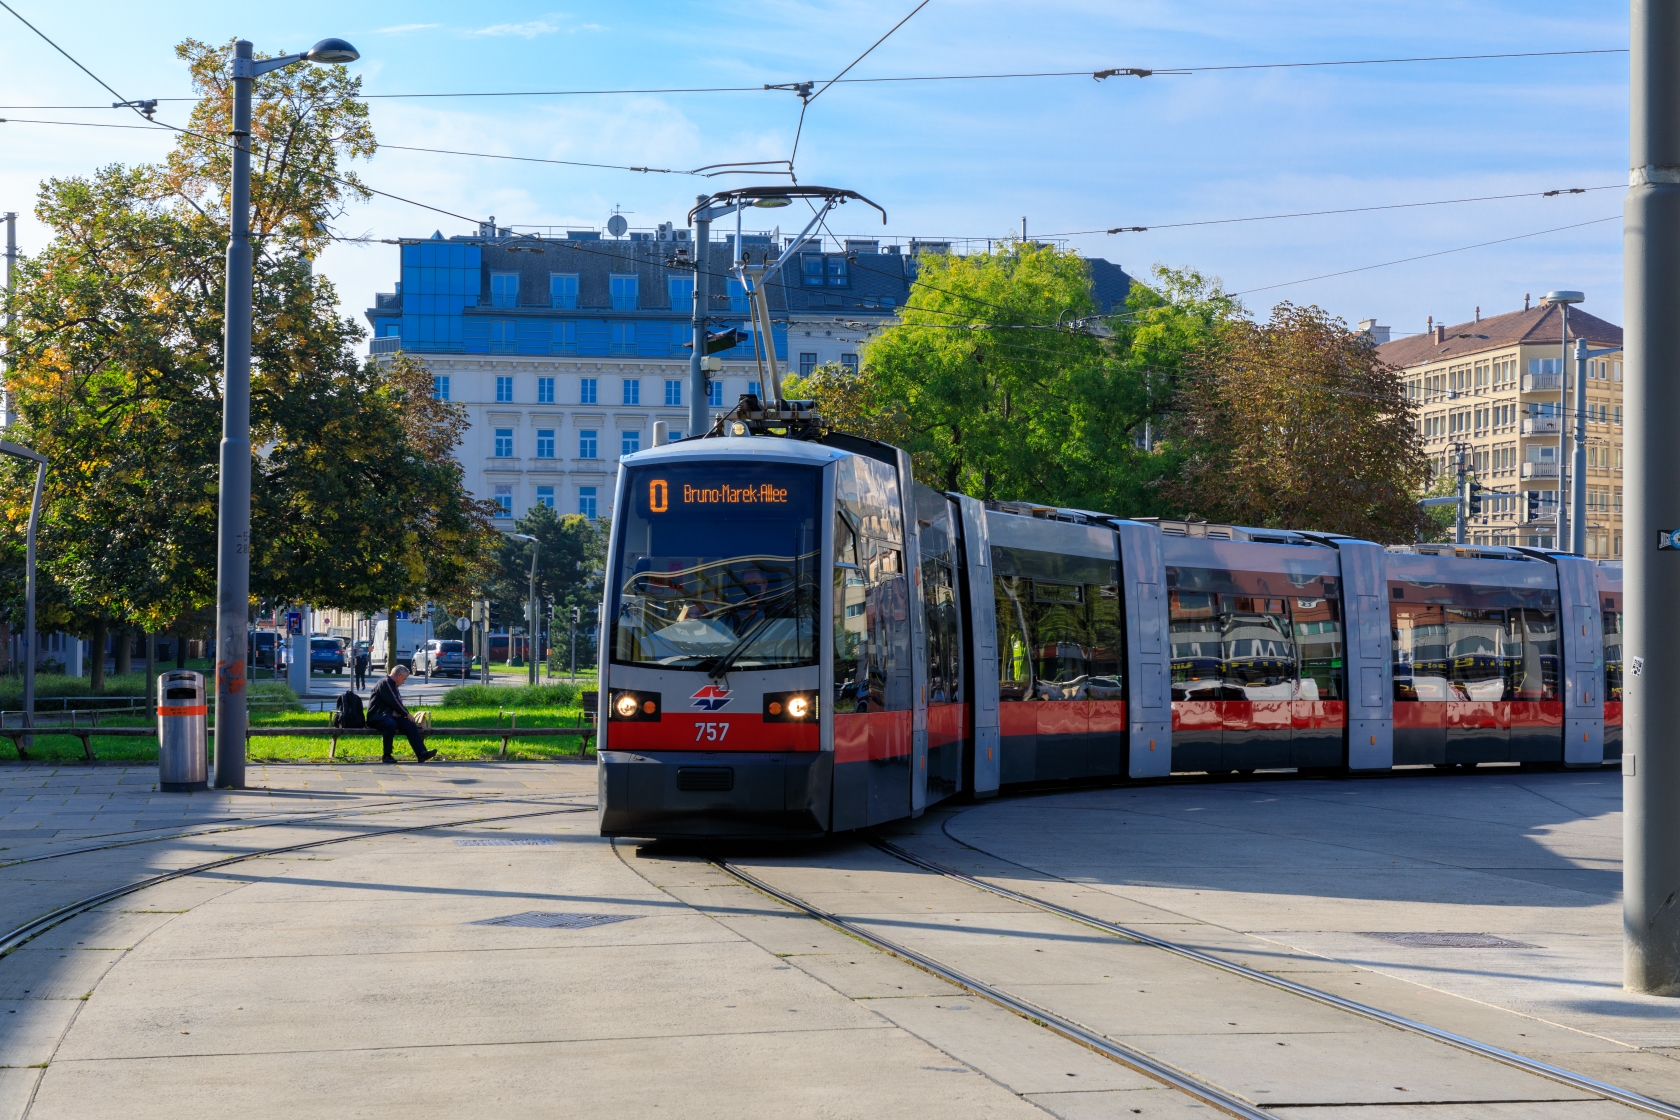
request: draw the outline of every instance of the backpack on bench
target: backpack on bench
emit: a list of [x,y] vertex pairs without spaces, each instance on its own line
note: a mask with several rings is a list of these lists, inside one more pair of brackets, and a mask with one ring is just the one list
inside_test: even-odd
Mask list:
[[366,727],[366,722],[363,704],[358,694],[353,691],[346,691],[339,696],[336,705],[336,712],[331,723],[335,727],[349,729],[361,729]]

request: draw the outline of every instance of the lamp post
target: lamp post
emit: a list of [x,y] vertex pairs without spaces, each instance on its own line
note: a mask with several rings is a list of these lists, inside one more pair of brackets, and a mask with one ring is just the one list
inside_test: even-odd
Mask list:
[[250,398],[250,355],[252,324],[252,255],[249,238],[250,174],[250,135],[254,81],[259,75],[304,61],[335,65],[356,60],[360,54],[343,39],[323,39],[307,52],[256,61],[250,41],[237,40],[231,68],[233,91],[233,156],[226,286],[224,353],[224,424],[221,444],[218,510],[218,570],[214,779],[216,788],[245,787],[245,745],[248,720],[245,672],[249,607],[249,560],[251,487]]
[[[1568,315],[1570,306],[1584,301],[1584,293],[1572,289],[1548,292],[1541,302],[1561,306],[1559,425],[1558,448],[1558,485],[1555,548],[1561,552],[1571,551],[1570,539],[1571,503],[1565,502],[1565,488],[1566,478],[1571,481],[1576,490],[1580,489],[1583,470],[1579,471],[1567,466],[1566,448],[1569,430],[1569,376]],[[1576,452],[1584,465],[1584,445],[1577,445]],[[1579,387],[1580,407],[1584,409],[1584,387]]]
[[536,537],[524,534],[506,533],[508,538],[530,542],[532,546],[532,558],[530,571],[526,614],[528,623],[529,655],[527,659],[528,683],[534,686],[538,683],[536,662],[537,646],[541,629],[537,591],[537,568],[540,543]]

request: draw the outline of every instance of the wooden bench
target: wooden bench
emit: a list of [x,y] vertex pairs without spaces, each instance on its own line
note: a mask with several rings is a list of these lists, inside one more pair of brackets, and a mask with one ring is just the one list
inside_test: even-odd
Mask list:
[[[597,734],[593,725],[574,728],[500,728],[446,727],[421,728],[422,737],[467,738],[500,738],[502,742],[499,758],[506,758],[510,739],[518,738],[581,737],[583,751],[589,750]],[[33,728],[0,728],[0,735],[11,739],[20,759],[26,762],[29,757],[22,741],[28,736],[71,735],[81,740],[87,762],[94,762],[91,737],[157,737],[156,727],[74,727],[38,726]],[[384,732],[370,728],[352,729],[325,726],[321,727],[248,727],[246,740],[257,737],[330,737],[329,758],[335,758],[339,738],[370,737],[383,738]],[[208,733],[213,740],[214,729]]]

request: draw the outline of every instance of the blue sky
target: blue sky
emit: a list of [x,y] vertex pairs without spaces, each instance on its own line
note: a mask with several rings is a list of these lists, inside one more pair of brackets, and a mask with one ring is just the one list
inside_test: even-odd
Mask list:
[[[882,204],[892,219],[884,229],[855,205],[830,222],[835,233],[1004,237],[1026,220],[1032,235],[1626,183],[1627,56],[1605,55],[1123,78],[838,85],[811,104],[798,154],[801,181],[853,188]],[[285,5],[8,1],[126,97],[182,97],[190,91],[171,46],[181,38],[249,37],[260,51],[298,50],[329,34],[354,42],[368,93],[741,86],[830,77],[914,6],[914,0],[744,0],[736,4],[608,3],[290,3]],[[852,73],[857,77],[1184,66],[1626,47],[1625,2],[1246,2],[1211,0],[1036,4],[934,0]],[[1621,191],[1067,239],[1071,246],[1143,276],[1156,261],[1218,276],[1260,316],[1278,299],[1317,304],[1351,322],[1371,315],[1400,333],[1521,307],[1524,293],[1579,287],[1592,313],[1621,321],[1620,222],[1615,221],[1308,283],[1285,282],[1620,215]],[[376,101],[372,119],[381,142],[678,169],[725,161],[787,158],[799,113],[792,93],[760,92]],[[495,215],[502,224],[600,225],[619,206],[635,227],[682,221],[697,192],[741,182],[384,151],[360,169],[369,184],[470,217]],[[167,139],[137,132],[0,124],[0,208],[29,212],[40,179],[162,156]],[[0,10],[0,116],[115,122],[111,110],[23,110],[14,106],[108,104],[105,92]],[[320,261],[355,314],[396,279],[395,246],[341,247]],[[385,199],[348,213],[344,232],[389,237],[470,232],[464,223]],[[19,226],[23,251],[39,247],[44,231],[28,216]],[[186,107],[165,102],[159,116],[182,122]]]

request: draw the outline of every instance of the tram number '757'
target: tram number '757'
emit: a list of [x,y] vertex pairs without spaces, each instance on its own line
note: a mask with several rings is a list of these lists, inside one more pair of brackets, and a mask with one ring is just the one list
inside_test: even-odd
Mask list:
[[729,722],[701,722],[697,721],[695,725],[696,729],[696,742],[705,741],[721,741],[725,739],[730,726]]

